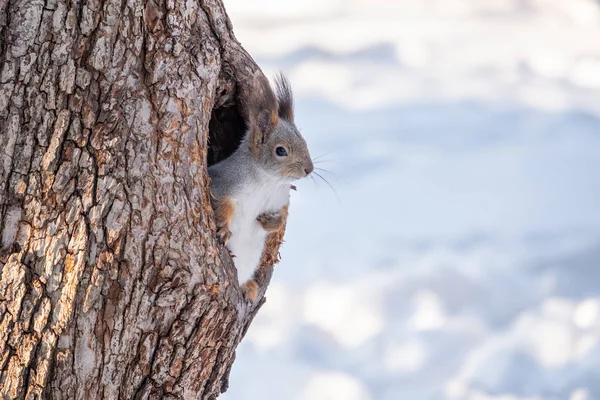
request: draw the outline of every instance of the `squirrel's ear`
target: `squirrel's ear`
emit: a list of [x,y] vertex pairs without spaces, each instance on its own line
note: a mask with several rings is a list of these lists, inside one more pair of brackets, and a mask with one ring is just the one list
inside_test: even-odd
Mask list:
[[284,75],[281,71],[275,78],[275,83],[276,87],[278,104],[278,114],[280,118],[293,122],[294,121],[293,100],[293,96],[290,82]]
[[277,101],[268,81],[264,75],[260,74],[255,81],[255,89],[252,94],[249,109],[249,132],[251,149],[258,149],[260,145],[265,143],[276,127],[279,121],[277,110]]

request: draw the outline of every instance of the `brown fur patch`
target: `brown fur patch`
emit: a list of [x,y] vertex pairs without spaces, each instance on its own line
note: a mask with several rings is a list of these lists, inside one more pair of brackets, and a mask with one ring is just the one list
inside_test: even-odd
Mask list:
[[270,124],[273,129],[276,127],[279,122],[279,117],[277,112],[276,109],[271,109],[270,116]]
[[230,223],[235,209],[234,205],[230,198],[226,197],[222,198],[213,200],[213,206],[215,214],[215,218],[217,229],[217,236],[222,244],[226,244],[229,239],[231,235],[229,228]]
[[253,303],[255,302],[258,295],[259,286],[258,286],[257,282],[253,280],[249,280],[244,284],[241,287],[246,298],[248,300]]

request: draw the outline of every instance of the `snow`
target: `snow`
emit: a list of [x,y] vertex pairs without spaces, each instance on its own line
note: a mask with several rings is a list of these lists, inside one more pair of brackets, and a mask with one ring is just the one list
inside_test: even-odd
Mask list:
[[480,400],[591,400],[600,398],[600,199],[600,81],[600,3],[589,0],[436,0],[406,1],[362,0],[258,1],[225,0],[237,37],[270,76],[279,68],[288,74],[296,93],[296,121],[321,169],[337,193],[322,182],[300,181],[292,197],[286,238],[265,303],[239,348],[225,400],[285,399],[420,400],[457,399]]

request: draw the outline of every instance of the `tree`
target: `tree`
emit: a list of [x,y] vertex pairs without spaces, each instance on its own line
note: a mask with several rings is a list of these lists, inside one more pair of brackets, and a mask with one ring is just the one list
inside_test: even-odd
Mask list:
[[244,133],[248,98],[265,76],[235,38],[221,0],[0,0],[0,393],[3,399],[142,399],[151,398],[214,399],[225,389],[237,346],[263,301],[284,229],[269,237],[260,272],[262,286],[258,304],[246,303],[238,286],[230,255],[216,240],[206,167],[232,153]]

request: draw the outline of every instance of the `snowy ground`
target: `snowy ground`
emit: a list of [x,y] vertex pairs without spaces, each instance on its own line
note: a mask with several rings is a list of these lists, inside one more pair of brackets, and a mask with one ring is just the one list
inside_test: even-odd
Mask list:
[[264,306],[239,349],[225,400],[434,400],[443,399],[498,400],[600,400],[600,40],[600,2],[577,0],[315,0],[273,1],[225,0],[238,37],[269,74],[279,68],[289,75],[297,94],[297,122],[315,157],[324,154],[319,165],[336,175],[324,174],[335,188],[336,195],[325,185],[302,180],[294,194],[285,245]]

